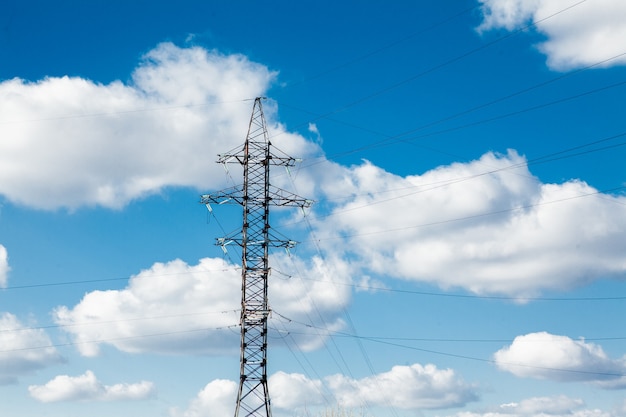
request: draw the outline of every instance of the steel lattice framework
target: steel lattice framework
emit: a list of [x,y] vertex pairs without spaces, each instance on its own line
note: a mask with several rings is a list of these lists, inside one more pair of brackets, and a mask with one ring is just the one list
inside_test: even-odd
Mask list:
[[235,416],[271,417],[271,412],[267,381],[267,322],[270,311],[268,301],[268,278],[270,269],[268,259],[270,247],[292,248],[296,242],[277,238],[272,234],[269,221],[270,206],[283,206],[308,207],[312,202],[273,186],[269,182],[270,166],[293,166],[297,160],[284,154],[278,155],[271,147],[260,97],[255,99],[246,139],[243,148],[219,156],[218,163],[235,163],[243,166],[243,185],[201,196],[201,202],[208,206],[212,203],[233,203],[241,205],[243,209],[243,221],[241,232],[234,235],[217,239],[217,244],[223,246],[234,243],[241,247],[242,258],[241,340],[240,379]]

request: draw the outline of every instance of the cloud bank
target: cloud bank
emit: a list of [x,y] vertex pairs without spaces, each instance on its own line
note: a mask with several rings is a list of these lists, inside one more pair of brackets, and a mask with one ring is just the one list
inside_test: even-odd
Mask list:
[[562,382],[582,381],[591,382],[603,388],[614,389],[621,389],[626,388],[626,357],[615,359],[610,359],[600,346],[580,340],[573,340],[565,336],[553,335],[546,332],[538,332],[516,337],[510,346],[501,349],[494,354],[494,360],[499,368],[520,377],[552,380]]
[[[75,208],[83,206],[101,206],[119,209],[132,200],[157,193],[166,187],[179,186],[202,189],[221,188],[226,180],[222,168],[215,163],[216,154],[243,144],[252,106],[251,98],[263,95],[277,75],[263,65],[252,62],[242,55],[225,55],[198,47],[180,48],[170,43],[164,43],[147,53],[127,84],[118,81],[105,85],[74,77],[50,77],[36,82],[14,79],[0,83],[0,170],[0,193],[12,202],[40,209]],[[317,147],[306,143],[302,137],[284,132],[283,127],[273,121],[273,106],[267,105],[266,112],[269,128],[276,136],[276,145],[283,144],[286,152],[297,148],[303,152],[317,152]]]
[[582,2],[578,0],[481,0],[484,19],[478,30],[483,31],[501,28],[511,31],[522,28],[531,23],[535,23],[535,29],[547,39],[537,46],[547,57],[547,63],[550,68],[563,71],[601,63],[599,66],[626,65],[626,3],[621,0],[598,0]]
[[[270,260],[276,271],[271,278],[269,292],[273,314],[271,330],[286,334],[297,327],[293,333],[301,349],[308,350],[321,346],[327,335],[342,328],[341,313],[351,300],[352,285],[370,276],[385,277],[430,283],[445,289],[460,288],[479,294],[504,294],[522,299],[549,290],[566,290],[604,278],[623,278],[626,271],[624,234],[626,230],[626,197],[603,194],[584,182],[574,180],[559,184],[543,184],[529,171],[524,158],[512,151],[505,155],[489,153],[474,161],[439,167],[419,175],[399,177],[367,162],[353,167],[337,167],[326,172],[335,181],[320,181],[314,187],[332,202],[330,215],[312,221],[321,252],[306,258],[276,254]],[[109,344],[125,352],[220,354],[232,351],[238,344],[237,326],[240,301],[240,269],[222,259],[204,258],[194,266],[178,260],[157,264],[131,278],[126,289],[88,292],[76,306],[61,306],[54,311],[55,322],[72,335],[82,355],[97,355],[101,344]],[[299,323],[311,324],[327,330],[321,333]]]
[[142,352],[199,354],[208,352],[221,353],[232,350],[238,346],[237,332],[228,329],[238,324],[240,280],[238,270],[223,259],[202,259],[196,266],[190,266],[179,260],[156,264],[131,278],[127,287],[121,290],[95,291],[86,294],[80,302],[72,308],[61,306],[54,311],[54,320],[67,332],[72,335],[80,353],[86,356],[97,356],[101,344],[110,344],[122,351],[136,353]]
[[234,381],[226,380],[215,380],[208,383],[196,396],[190,403],[186,410],[182,411],[176,408],[170,409],[170,417],[220,417],[232,414],[237,395],[237,385]]
[[[565,290],[604,277],[623,277],[626,270],[623,235],[626,230],[624,197],[600,194],[585,182],[573,180],[560,184],[543,184],[526,168],[524,158],[512,151],[505,155],[489,153],[474,161],[440,167],[419,175],[397,176],[369,163],[347,168],[329,161],[299,170],[296,187],[300,195],[322,200],[315,210],[322,216],[314,226],[322,253],[312,251],[306,264],[329,276],[328,261],[343,274],[349,261],[352,275],[365,277],[379,275],[432,283],[445,289],[459,287],[477,293],[496,293],[523,297],[549,290]],[[166,42],[148,53],[133,74],[132,82],[103,85],[79,78],[49,78],[34,83],[16,79],[0,82],[0,132],[7,140],[0,141],[0,193],[13,202],[41,209],[74,208],[97,205],[119,209],[130,201],[175,186],[195,187],[202,190],[223,188],[228,178],[214,161],[216,154],[242,145],[252,102],[233,102],[233,98],[261,95],[270,87],[277,74],[241,55],[226,55],[200,48],[180,48]],[[276,103],[268,102],[265,109],[273,144],[290,155],[308,157],[321,155],[319,146],[287,131],[277,120]],[[487,27],[518,24],[521,18],[544,3],[488,2],[483,6],[493,8]],[[8,263],[4,248],[0,246],[0,285],[5,285]],[[288,176],[275,175],[274,185],[292,189]],[[85,299],[116,298],[115,294],[103,293]],[[294,284],[285,284],[283,289],[296,293],[302,292]],[[346,298],[345,290],[326,294]],[[276,300],[285,294],[276,283]],[[331,208],[330,217],[321,211]],[[289,304],[287,296],[280,303]]]
[[44,330],[26,326],[10,313],[5,312],[0,315],[0,385],[18,382],[18,377],[30,374],[46,367],[62,362],[62,358],[52,343],[49,337]]
[[528,169],[525,158],[512,151],[504,155],[488,153],[477,160],[439,167],[419,175],[397,176],[367,162],[344,170],[341,176],[323,190],[329,199],[337,202],[329,216],[320,217],[316,223],[317,236],[326,247],[363,268],[367,272],[409,280],[432,283],[445,289],[457,287],[476,293],[498,293],[522,298],[546,290],[563,290],[586,284],[600,278],[623,278],[626,272],[626,243],[622,238],[626,232],[626,197],[603,194],[582,181],[573,180],[560,184],[541,183]]
[[[148,352],[166,354],[222,354],[235,352],[239,346],[239,314],[241,294],[241,268],[218,258],[204,258],[196,265],[189,265],[180,260],[156,264],[131,278],[127,287],[121,290],[95,291],[87,293],[75,307],[59,306],[53,313],[55,322],[71,335],[80,353],[86,356],[98,356],[101,344],[108,344],[124,352],[137,353]],[[288,261],[300,267],[304,274],[300,279],[280,279],[272,277],[269,290],[273,309],[280,313],[271,325],[272,331],[287,332],[295,325],[287,320],[299,320],[325,327],[330,333],[343,327],[339,316],[350,300],[350,286],[336,286],[338,281],[349,282],[348,267],[338,261],[323,263],[314,259],[311,264],[293,257]],[[294,339],[301,349],[312,349],[321,345],[328,333],[299,333]],[[288,268],[287,260],[280,262]]]
[[113,385],[105,385],[98,381],[93,372],[88,370],[82,375],[74,377],[66,375],[61,375],[56,377],[44,385],[32,385],[28,387],[29,392],[32,397],[41,402],[47,403],[65,401],[111,401],[140,400],[145,399],[153,395],[155,391],[153,384],[151,382],[145,381],[133,384],[122,383]]
[[[452,369],[442,370],[431,364],[426,365],[414,364],[410,366],[396,366],[386,372],[357,380],[340,375],[327,376],[324,380],[311,379],[303,374],[278,372],[269,377],[268,384],[273,409],[277,415],[297,415],[309,413],[318,406],[329,406],[333,403],[340,407],[359,409],[365,407],[391,407],[409,410],[449,408],[461,406],[478,399],[477,388],[459,378]],[[231,412],[236,399],[236,383],[228,380],[216,380],[211,382],[192,399],[186,410],[171,409],[171,417],[191,417],[224,415]]]
[[513,402],[499,405],[483,412],[474,412],[466,411],[460,412],[448,417],[535,417],[539,416],[552,417],[616,417],[619,415],[612,412],[596,409],[588,409],[582,400],[560,395],[561,396],[543,397],[533,397],[517,402]]
[[342,375],[335,375],[327,378],[328,385],[336,397],[339,404],[348,408],[361,407],[365,404],[371,405],[393,407],[403,409],[432,409],[458,407],[478,399],[475,387],[460,380],[453,370],[449,369],[442,370],[431,364],[425,365],[415,364],[410,366],[394,366],[390,371],[377,375],[356,380]]

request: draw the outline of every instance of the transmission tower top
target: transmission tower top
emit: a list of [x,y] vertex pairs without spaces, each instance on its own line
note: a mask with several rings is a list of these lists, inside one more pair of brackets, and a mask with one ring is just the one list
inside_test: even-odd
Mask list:
[[272,151],[260,97],[256,97],[254,104],[246,138],[243,148],[219,156],[218,163],[236,163],[243,166],[243,185],[210,194],[202,195],[200,202],[207,205],[213,204],[234,203],[242,206],[243,218],[241,231],[234,236],[218,238],[216,243],[222,246],[233,242],[242,248],[242,274],[240,368],[240,381],[234,417],[271,417],[270,400],[267,383],[267,322],[270,311],[268,301],[269,247],[292,247],[296,242],[278,239],[270,233],[269,215],[271,206],[309,207],[312,202],[289,192],[269,184],[270,165],[293,166],[297,160],[286,155]]

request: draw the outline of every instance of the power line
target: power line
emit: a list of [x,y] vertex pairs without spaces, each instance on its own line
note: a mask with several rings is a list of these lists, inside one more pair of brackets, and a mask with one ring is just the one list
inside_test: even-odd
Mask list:
[[154,316],[134,317],[129,317],[121,319],[110,320],[106,320],[75,322],[68,324],[61,324],[41,326],[33,326],[8,329],[0,329],[0,333],[7,333],[37,330],[44,330],[58,328],[64,329],[74,327],[99,325],[151,320],[158,320],[208,315],[212,315],[232,313],[236,313],[240,311],[239,309],[228,310],[209,312],[202,312],[184,313]]
[[499,365],[505,365],[526,368],[559,372],[598,376],[621,377],[626,377],[626,374],[615,372],[606,372],[590,371],[551,367],[513,362],[498,361],[491,359],[480,358],[466,355],[463,355],[440,351],[415,347],[387,341],[372,339],[367,339],[373,342],[412,350],[444,356],[474,361],[484,362]]
[[242,150],[238,149],[219,156],[218,162],[225,164],[232,163],[240,165],[243,169],[243,185],[211,194],[201,195],[201,202],[210,208],[210,204],[236,203],[242,207],[243,217],[241,232],[234,236],[226,236],[217,240],[223,247],[232,242],[241,248],[242,282],[241,294],[240,377],[235,412],[235,417],[239,416],[240,412],[247,417],[270,417],[271,413],[268,389],[267,368],[267,322],[270,312],[268,300],[269,247],[281,247],[289,250],[296,243],[287,239],[281,240],[270,232],[269,214],[271,206],[292,207],[304,208],[310,206],[310,201],[281,189],[270,184],[270,166],[294,166],[295,159],[271,147],[262,105],[263,97],[257,97],[254,102],[245,141]]
[[179,272],[167,274],[136,275],[131,277],[117,278],[108,278],[85,280],[65,281],[29,284],[8,286],[4,288],[0,288],[0,293],[3,289],[5,291],[25,289],[31,289],[58,286],[86,284],[109,282],[122,281],[138,280],[159,277],[184,275],[202,273],[224,272],[229,271],[241,270],[241,267],[233,267],[231,268],[225,268],[206,270],[197,271]]
[[[483,362],[499,365],[517,366],[519,367],[544,370],[558,372],[599,376],[620,377],[626,377],[626,374],[617,372],[603,372],[551,367],[520,363],[497,361],[493,359],[489,359],[440,351],[438,350],[428,349],[411,346],[391,341],[389,340],[398,340],[381,337],[374,337],[360,336],[343,332],[335,332],[338,336],[364,340],[377,343],[427,353],[443,356],[452,357],[467,360]],[[600,340],[621,340],[626,339],[626,337],[618,338],[603,338]],[[293,322],[306,327],[312,327],[312,325],[291,320]],[[466,342],[469,340],[459,339],[458,341]],[[433,339],[427,339],[427,341],[437,341]],[[502,339],[508,342],[510,342],[510,339]],[[473,341],[486,341],[478,339]],[[489,340],[489,342],[494,342],[494,340]]]
[[161,111],[166,111],[204,107],[212,105],[216,105],[248,102],[253,99],[247,98],[245,99],[239,99],[222,101],[207,102],[192,104],[169,106],[164,106],[145,108],[123,110],[108,112],[104,112],[77,114],[72,114],[55,116],[32,119],[12,120],[0,120],[0,125],[4,124],[25,123],[40,122],[71,119],[89,118],[93,118],[124,115],[154,112]]
[[[622,190],[626,187],[618,187],[582,195],[540,203],[515,207],[476,215],[405,227],[401,229],[423,227],[454,222],[519,210],[523,210],[528,208],[590,196]],[[556,160],[590,153],[626,145],[626,142],[567,155],[562,155],[568,152],[604,142],[620,137],[626,136],[626,132],[622,133],[556,152],[527,161],[526,164],[537,164],[550,162]],[[122,278],[108,278],[88,280],[69,281],[20,285],[1,288],[5,291],[23,289],[30,289],[47,287],[85,284],[120,281],[127,281],[131,278],[126,277]],[[504,170],[516,168],[524,164],[518,164],[507,167],[453,180],[436,187],[446,186],[452,183],[466,180]],[[197,273],[197,271],[190,271],[167,274],[155,274],[135,276],[131,279],[139,279]],[[354,210],[368,207],[372,205],[407,197],[414,194],[410,193],[375,202],[350,209]],[[213,270],[204,270],[200,272],[218,272],[240,270],[240,266]],[[317,216],[317,220],[343,213],[347,210],[333,212],[323,216]],[[388,229],[366,234],[377,234],[398,231],[399,229]],[[360,236],[364,234],[352,234],[329,238],[333,239]],[[526,300],[550,300],[545,298],[524,298]],[[308,241],[314,242],[325,239],[313,238]],[[419,190],[415,193],[425,192],[434,188]],[[507,299],[507,297],[483,297],[478,298],[498,298]],[[397,190],[385,190],[384,192],[398,191]],[[603,299],[613,299],[613,297],[608,297]],[[449,296],[459,296],[457,295],[445,295]],[[561,299],[550,299],[556,301]]]
[[[373,366],[364,346],[359,341],[357,344],[362,355],[372,375],[376,374],[375,373]],[[347,308],[344,305],[343,309],[343,313],[352,329],[356,334],[356,329]],[[337,351],[342,361],[348,370],[350,369],[343,355],[337,346],[333,338],[331,340]],[[306,212],[303,209],[303,217],[311,235],[315,234],[308,219]],[[315,244],[317,255],[324,263],[326,263],[325,258],[319,246]],[[398,416],[397,410],[395,408],[391,403],[387,401],[387,405],[394,416]],[[287,171],[289,178],[294,189],[297,189],[294,179],[291,177],[291,173]],[[324,320],[313,300],[311,298],[311,301],[323,322]],[[367,400],[364,400],[363,406],[369,410],[371,406]],[[332,279],[330,282],[334,285],[335,283]]]
[[234,325],[221,326],[210,328],[202,328],[176,331],[164,332],[131,336],[97,339],[86,341],[78,341],[63,343],[51,344],[43,346],[36,346],[16,348],[0,350],[0,353],[8,353],[13,352],[33,350],[53,348],[73,346],[88,344],[94,344],[107,343],[119,341],[146,338],[167,336],[181,334],[202,332],[207,331],[224,330],[232,328],[239,327],[239,324],[232,324]]
[[[363,205],[335,211],[322,215],[316,215],[317,220],[326,218],[347,212],[369,207],[373,205],[379,204],[408,197],[417,194],[430,191],[480,177],[527,166],[542,164],[573,157],[575,157],[625,146],[626,142],[622,142],[615,144],[573,153],[573,151],[606,142],[626,136],[626,132],[622,132],[613,135],[579,145],[527,160],[523,162],[462,177],[452,178],[431,183],[411,185],[409,186],[383,190],[375,192],[370,191],[363,194],[352,194],[348,197],[320,199],[319,202],[330,202],[349,199],[365,195],[370,196],[383,194],[412,189],[419,189],[416,191],[371,202]],[[293,222],[292,224],[296,224],[300,222]]]
[[[325,329],[325,336],[329,337],[346,338],[359,338],[372,341],[422,342],[445,343],[510,343],[514,342],[514,338],[466,338],[416,337],[394,336],[386,336],[370,335],[366,336],[345,332]],[[626,336],[616,336],[612,337],[584,337],[584,341],[619,341],[626,340]],[[315,325],[291,319],[274,312],[284,320],[308,328],[316,327]],[[306,333],[289,330],[292,334],[310,334]],[[533,343],[539,343],[544,342],[536,339]],[[321,327],[315,330],[323,330]]]
[[[565,8],[496,39],[432,67],[424,71],[354,101],[339,108],[318,116],[297,126],[303,126],[309,123],[329,116],[395,89],[416,79],[429,74],[454,63],[505,40],[527,31],[538,24],[557,16],[587,1],[582,0]],[[169,106],[124,110],[120,111],[65,115],[36,119],[14,120],[0,120],[0,124],[48,121],[56,120],[107,116],[158,111],[174,110],[184,108],[191,108],[230,103],[241,103],[251,101],[255,98],[238,99],[208,102],[183,105]],[[408,36],[380,48],[330,70],[324,72],[310,78],[313,79],[324,74],[354,63],[380,52],[419,34],[429,31],[453,19],[481,6],[477,5],[466,9],[426,28],[415,32]],[[584,70],[598,65],[609,60],[605,60],[581,70]],[[570,75],[566,74],[559,79]],[[490,104],[478,106],[479,108]],[[581,71],[577,69],[574,73]]]
[[339,120],[310,112],[284,102],[280,102],[281,106],[308,113],[315,116],[321,118],[353,128],[368,132],[380,136],[384,135],[385,139],[345,151],[325,156],[302,166],[303,169],[322,163],[328,159],[341,157],[360,152],[399,143],[411,143],[415,140],[469,128],[530,112],[570,101],[625,85],[626,81],[619,82],[548,102],[507,113],[445,129],[406,138],[410,134],[450,121],[526,93],[540,88],[574,75],[591,69],[626,55],[625,51],[608,59],[600,61],[581,69],[562,75],[493,100],[425,124],[398,134],[391,135]]
[[[102,280],[96,280],[84,281],[81,283],[92,282],[103,281],[122,280],[122,279],[124,280],[127,278],[119,278],[121,279]],[[57,283],[53,284],[48,284],[36,285],[39,286],[58,285],[66,285],[62,283],[61,284]],[[29,288],[29,286],[23,286],[19,287],[11,287],[8,289],[25,288]]]
[[[344,234],[340,236],[332,237],[327,237],[322,239],[318,239],[315,241],[339,239],[353,237],[368,236],[393,232],[397,232],[403,230],[420,228],[470,220],[489,216],[527,209],[540,206],[568,201],[580,198],[598,195],[602,193],[613,192],[622,190],[626,190],[626,186],[616,187],[611,189],[584,194],[539,203],[520,206],[484,213],[461,217],[457,218],[431,222],[397,228],[380,230],[371,232]],[[309,239],[308,241],[313,241],[313,239]]]
[[[626,296],[621,296],[617,295],[613,296],[595,297],[538,297],[522,296],[518,297],[510,296],[467,294],[459,294],[444,292],[425,291],[401,289],[378,286],[365,285],[349,283],[335,282],[335,285],[340,285],[362,290],[396,293],[411,295],[438,297],[467,299],[486,300],[521,301],[519,302],[532,301],[576,302],[583,301],[621,301],[626,300]],[[315,279],[299,276],[299,279],[306,280],[316,281]]]
[[318,73],[301,81],[288,84],[286,88],[292,88],[312,81],[327,75],[338,70],[348,67],[354,64],[376,55],[384,51],[407,41],[419,35],[422,35],[459,17],[481,7],[481,4],[477,4],[445,18],[424,28],[420,29],[401,38],[393,41],[381,47],[368,52],[355,58]]
[[487,43],[456,56],[450,59],[388,86],[361,97],[351,102],[333,110],[296,125],[296,128],[308,125],[308,124],[328,117],[346,110],[357,105],[403,86],[417,79],[437,71],[450,65],[460,61],[472,55],[488,48],[517,35],[525,32],[543,22],[561,14],[587,1],[588,0],[582,0],[543,18]]
[[[387,287],[347,283],[334,281],[334,285],[340,285],[362,290],[409,294],[415,295],[439,297],[494,300],[529,301],[598,301],[625,300],[626,296],[614,295],[616,296],[590,297],[532,297],[524,296],[520,297],[489,295],[465,294],[456,294],[452,293],[401,289]],[[128,278],[114,278],[112,279],[103,279],[84,281],[68,281],[53,283],[43,283],[26,286],[8,287],[3,290],[46,287],[53,286],[76,285],[87,283],[105,282],[123,280],[128,280]],[[311,278],[307,278],[299,271],[297,271],[297,279],[320,282],[327,282]],[[164,316],[154,316],[135,318],[131,320],[137,320],[174,317],[170,315]],[[219,312],[184,313],[180,315],[195,315],[223,313],[224,311]],[[25,329],[31,329],[64,327],[68,325],[60,326],[47,326],[27,328]],[[287,279],[294,278],[294,275],[290,275],[282,273]],[[151,275],[152,278],[170,274],[164,274],[162,275]],[[87,322],[83,324],[89,324],[93,322]],[[114,320],[110,322],[115,322],[119,320]]]

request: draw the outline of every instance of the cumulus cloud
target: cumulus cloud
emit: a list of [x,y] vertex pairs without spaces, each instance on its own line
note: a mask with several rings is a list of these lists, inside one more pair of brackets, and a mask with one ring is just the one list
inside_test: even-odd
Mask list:
[[268,381],[268,388],[271,398],[273,408],[274,407],[286,410],[293,410],[299,408],[306,408],[324,403],[324,389],[322,381],[318,380],[312,380],[302,374],[294,373],[290,374],[279,371],[271,376]]
[[8,254],[6,248],[0,244],[0,288],[6,288],[8,279],[8,273],[10,269],[8,259]]
[[[173,354],[220,354],[232,352],[239,347],[239,315],[241,292],[241,269],[221,259],[204,258],[196,265],[189,265],[180,260],[156,264],[131,278],[127,287],[120,290],[96,291],[88,293],[75,307],[60,306],[54,312],[54,321],[72,336],[81,354],[88,356],[98,355],[101,344],[109,344],[122,351],[136,353],[147,352]],[[349,287],[343,286],[335,287],[334,280],[348,280],[346,272],[339,269],[341,264],[324,263],[313,261],[313,266],[294,257],[288,261],[300,267],[305,274],[297,279],[283,279],[273,276],[270,282],[271,306],[279,313],[271,327],[282,332],[289,332],[291,326],[298,326],[288,320],[305,320],[309,323],[323,325],[331,331],[343,326],[338,316],[350,299]],[[293,337],[302,349],[311,349],[323,342],[325,335],[313,332]],[[285,259],[283,268],[290,268]]]
[[475,412],[465,411],[454,414],[454,417],[535,417],[539,416],[552,417],[616,417],[610,412],[597,409],[588,409],[584,408],[585,404],[582,400],[560,395],[561,396],[543,397],[536,397],[525,399],[519,402],[515,402],[502,404],[487,411],[481,412]]
[[26,326],[18,320],[16,316],[10,313],[5,312],[0,315],[0,385],[16,382],[20,376],[29,374],[35,371],[61,362],[62,358],[56,349],[52,346],[52,342],[44,330]]
[[622,237],[626,231],[626,197],[603,194],[582,181],[573,180],[560,184],[544,184],[531,174],[524,158],[512,150],[504,155],[488,153],[473,161],[442,166],[419,175],[397,176],[367,162],[347,169],[324,191],[331,201],[338,201],[329,216],[321,217],[317,225],[317,237],[343,256],[361,264],[368,271],[409,280],[429,282],[445,288],[458,287],[477,293],[498,293],[521,297],[532,295],[544,290],[562,290],[585,284],[599,278],[624,277],[626,243]]
[[602,66],[621,65],[626,64],[626,23],[626,3],[621,0],[598,0],[583,2],[576,0],[481,0],[484,19],[478,30],[483,31],[498,28],[503,28],[510,31],[518,29],[532,22],[538,32],[545,36],[546,40],[539,44],[539,49],[547,55],[549,67],[558,70],[567,70],[600,63],[610,58],[617,57],[601,64]]
[[[292,329],[298,329],[292,336],[302,350],[311,350],[321,347],[324,343],[326,336],[344,328],[344,323],[339,317],[352,298],[351,287],[353,270],[349,263],[344,261],[339,258],[330,256],[324,259],[314,255],[309,261],[293,256],[276,256],[271,259],[282,270],[292,271],[293,277],[286,279],[281,279],[275,274],[269,285],[269,296],[272,309],[277,313],[271,323],[271,327],[287,335]],[[320,333],[318,329],[323,327],[324,331]],[[304,329],[301,323],[307,323]]]
[[28,389],[31,396],[37,400],[45,403],[65,401],[109,401],[140,400],[145,399],[153,395],[155,391],[153,383],[147,381],[143,381],[134,384],[122,383],[111,385],[105,385],[98,381],[93,372],[88,370],[82,375],[74,377],[66,375],[60,375],[51,380],[44,385],[31,385]]
[[[434,409],[461,406],[478,398],[475,387],[464,382],[451,369],[441,370],[432,365],[424,366],[416,364],[409,366],[396,366],[387,372],[357,380],[338,374],[327,377],[322,380],[310,378],[298,373],[277,372],[269,377],[268,388],[273,408],[277,415],[290,415],[307,414],[319,406],[333,407],[333,401],[340,407],[355,408],[384,406],[405,409]],[[190,403],[185,411],[172,409],[170,413],[172,417],[220,416],[232,413],[236,398],[236,383],[228,380],[216,380],[209,383]]]
[[208,383],[197,395],[190,403],[187,409],[183,411],[173,407],[170,411],[170,417],[220,417],[232,414],[234,410],[234,407],[237,395],[237,384],[229,380],[215,380]]
[[54,311],[54,320],[73,336],[77,347],[82,355],[93,356],[98,355],[100,343],[108,343],[125,352],[184,353],[188,354],[212,352],[217,353],[229,351],[238,345],[237,331],[228,328],[238,323],[240,276],[237,268],[221,259],[201,259],[197,265],[191,266],[180,260],[156,264],[131,278],[127,287],[121,290],[95,291],[86,294],[74,308],[63,306]]
[[[131,200],[156,193],[168,186],[181,186],[208,189],[222,187],[226,179],[221,168],[214,163],[217,153],[229,150],[243,143],[253,102],[241,100],[263,95],[277,75],[265,66],[252,62],[242,55],[225,55],[198,47],[182,48],[165,42],[149,52],[134,72],[130,83],[115,82],[105,85],[74,77],[51,77],[34,82],[18,79],[0,82],[0,136],[0,193],[13,202],[41,209],[72,208],[97,205],[113,208],[122,207]],[[268,128],[276,138],[275,144],[286,150],[298,150],[293,156],[303,156],[318,149],[300,136],[288,133],[275,120],[275,106],[268,104],[266,110]]]
[[[270,377],[268,381],[268,389],[274,414],[281,415],[281,411],[292,410],[321,403],[320,394],[321,382],[311,380],[300,374],[290,374],[279,372]],[[220,417],[232,414],[235,408],[237,393],[237,384],[233,381],[220,379],[209,382],[190,402],[185,410],[174,408],[170,409],[170,417]]]
[[431,364],[423,366],[419,364],[414,364],[410,366],[396,366],[387,372],[357,380],[341,375],[336,375],[326,378],[327,383],[340,405],[350,408],[355,407],[361,407],[365,404],[372,406],[388,406],[404,409],[428,409],[447,408],[461,406],[478,399],[475,387],[462,381],[451,369],[442,370]]
[[510,346],[502,348],[494,354],[494,359],[498,367],[517,376],[558,381],[584,381],[591,382],[603,388],[626,388],[626,357],[615,359],[610,359],[600,346],[580,340],[573,340],[565,336],[553,335],[546,332],[537,332],[516,337]]

